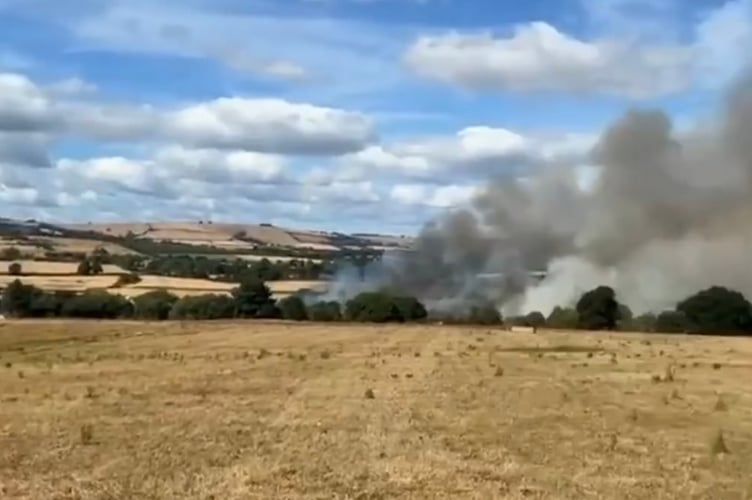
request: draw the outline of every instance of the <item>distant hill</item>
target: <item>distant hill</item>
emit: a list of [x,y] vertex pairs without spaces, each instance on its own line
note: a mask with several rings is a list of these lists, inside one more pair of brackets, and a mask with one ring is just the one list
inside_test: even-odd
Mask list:
[[99,246],[119,254],[129,250],[118,247],[119,240],[127,237],[201,247],[212,247],[224,252],[257,250],[266,248],[274,250],[276,255],[288,248],[291,252],[308,249],[322,252],[361,249],[365,250],[410,249],[414,241],[412,237],[383,235],[366,233],[352,234],[301,229],[291,229],[268,224],[216,223],[209,221],[155,222],[133,222],[54,224],[33,220],[24,221],[5,218],[0,218],[0,247],[18,246],[48,250],[68,251],[76,248],[83,252],[90,251]]

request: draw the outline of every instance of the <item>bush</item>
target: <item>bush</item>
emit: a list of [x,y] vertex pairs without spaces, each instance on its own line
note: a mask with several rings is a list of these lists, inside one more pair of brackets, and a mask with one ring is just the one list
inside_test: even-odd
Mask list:
[[303,300],[298,295],[292,295],[283,299],[278,302],[278,307],[281,313],[282,319],[298,321],[304,321],[308,319],[308,314]]
[[203,295],[191,296],[184,297],[175,302],[169,314],[169,319],[213,320],[218,319],[234,318],[236,303],[233,298],[225,295],[207,294]]
[[94,275],[101,274],[103,270],[100,260],[97,258],[89,258],[87,257],[81,261],[77,269],[77,274],[86,276],[90,275]]
[[399,311],[404,321],[419,321],[425,319],[427,316],[427,312],[424,305],[414,297],[404,296],[393,297],[393,300]]
[[629,331],[648,332],[652,332],[656,331],[656,326],[657,318],[655,314],[651,313],[645,313],[633,318],[630,322],[624,324],[622,328]]
[[340,321],[342,318],[341,307],[339,303],[335,301],[326,301],[322,302],[319,302],[312,305],[308,308],[309,319],[313,321],[325,322]]
[[668,310],[660,313],[656,318],[654,327],[656,332],[669,333],[684,333],[688,331],[689,327],[689,322],[685,314],[680,311],[674,311]]
[[5,287],[2,296],[2,300],[0,303],[0,309],[5,316],[22,318],[30,316],[31,303],[40,295],[45,292],[31,285],[24,285],[20,280],[16,279]]
[[403,322],[404,320],[400,311],[392,296],[382,292],[365,292],[358,295],[346,303],[345,308],[345,317],[348,321],[369,322],[381,323],[390,322]]
[[559,329],[574,329],[578,327],[578,315],[576,310],[572,308],[565,308],[558,306],[556,306],[549,315],[546,321],[546,325],[548,328]]
[[165,290],[154,290],[133,298],[134,306],[134,316],[140,319],[151,320],[164,320],[168,319],[170,312],[175,304],[179,299],[177,296]]
[[133,305],[129,300],[120,295],[115,295],[102,291],[87,291],[82,294],[72,297],[63,304],[61,311],[61,315],[70,317],[98,319],[109,319],[124,318],[132,316],[133,312]]
[[578,327],[590,330],[611,330],[615,329],[619,316],[619,304],[616,299],[614,290],[607,286],[600,286],[583,294],[577,303],[576,308],[578,316]]
[[12,246],[10,247],[4,248],[0,250],[0,260],[19,260],[22,256],[22,252],[16,247]]
[[126,274],[122,274],[118,277],[116,281],[112,286],[112,288],[119,288],[130,285],[138,283],[141,281],[141,277],[135,273],[130,273]]
[[473,306],[470,311],[468,318],[469,323],[483,325],[493,325],[502,323],[503,319],[502,315],[494,305],[486,304],[487,305]]
[[699,292],[685,299],[677,305],[677,310],[685,314],[691,330],[702,333],[739,333],[752,331],[752,306],[741,293],[722,287],[715,286]]
[[545,316],[539,311],[533,311],[524,316],[522,320],[523,326],[531,327],[535,328],[539,328],[544,326],[546,322]]
[[19,262],[14,262],[8,265],[8,274],[14,276],[18,276],[22,275],[22,266]]

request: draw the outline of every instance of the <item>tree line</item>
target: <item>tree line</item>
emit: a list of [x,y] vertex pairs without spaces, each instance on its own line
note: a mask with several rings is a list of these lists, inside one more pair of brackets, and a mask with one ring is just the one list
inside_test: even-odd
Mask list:
[[677,303],[676,307],[656,314],[650,313],[634,316],[626,305],[619,303],[613,288],[600,286],[583,294],[573,308],[555,307],[548,316],[536,311],[517,317],[503,318],[496,307],[490,304],[473,306],[461,314],[431,313],[416,297],[402,296],[380,291],[364,292],[341,304],[335,301],[306,301],[298,293],[276,301],[264,281],[256,278],[246,278],[229,295],[211,294],[179,297],[166,290],[155,290],[131,299],[102,290],[81,293],[45,291],[16,279],[5,288],[0,299],[0,309],[7,317],[28,318],[66,317],[107,319],[128,318],[151,320],[184,319],[204,320],[240,318],[371,322],[378,323],[423,321],[427,320],[461,324],[514,325],[560,329],[615,330],[654,332],[747,335],[752,334],[752,304],[739,292],[722,287],[714,286],[696,293]]

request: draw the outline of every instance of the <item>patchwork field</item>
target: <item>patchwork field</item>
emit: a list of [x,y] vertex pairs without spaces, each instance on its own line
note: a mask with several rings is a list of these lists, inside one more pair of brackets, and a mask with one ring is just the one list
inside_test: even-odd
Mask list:
[[134,499],[361,498],[744,499],[752,492],[752,340],[630,334],[545,332],[525,334],[482,328],[292,324],[251,322],[187,323],[69,322],[0,322],[0,494],[1,498]]

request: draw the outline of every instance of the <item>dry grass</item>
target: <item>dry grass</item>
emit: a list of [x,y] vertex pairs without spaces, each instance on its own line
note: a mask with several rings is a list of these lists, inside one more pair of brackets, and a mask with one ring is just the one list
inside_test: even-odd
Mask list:
[[[456,327],[323,325],[245,322],[187,323],[57,322],[0,323],[0,498],[53,499],[440,498],[747,499],[752,485],[752,445],[751,340],[652,335],[650,345],[640,344],[641,335],[540,332],[536,335]],[[668,359],[676,366],[670,383],[652,384],[651,375],[665,372]],[[720,393],[728,404],[724,412],[714,410]],[[616,351],[619,364],[609,362]],[[711,367],[722,361],[722,371]]]
[[117,276],[110,275],[94,276],[79,276],[75,275],[65,276],[46,276],[42,275],[24,276],[16,277],[18,276],[0,275],[0,287],[3,287],[19,278],[24,284],[33,285],[44,290],[57,291],[73,291],[78,292],[90,289],[104,289],[113,286],[117,280]]
[[[74,262],[63,262],[41,261],[28,260],[10,261],[0,260],[0,274],[7,273],[8,267],[12,262],[19,262],[22,266],[23,272],[36,275],[60,275],[65,274],[76,275],[79,264]],[[104,274],[114,274],[127,272],[122,268],[115,265],[106,264],[102,266]]]

